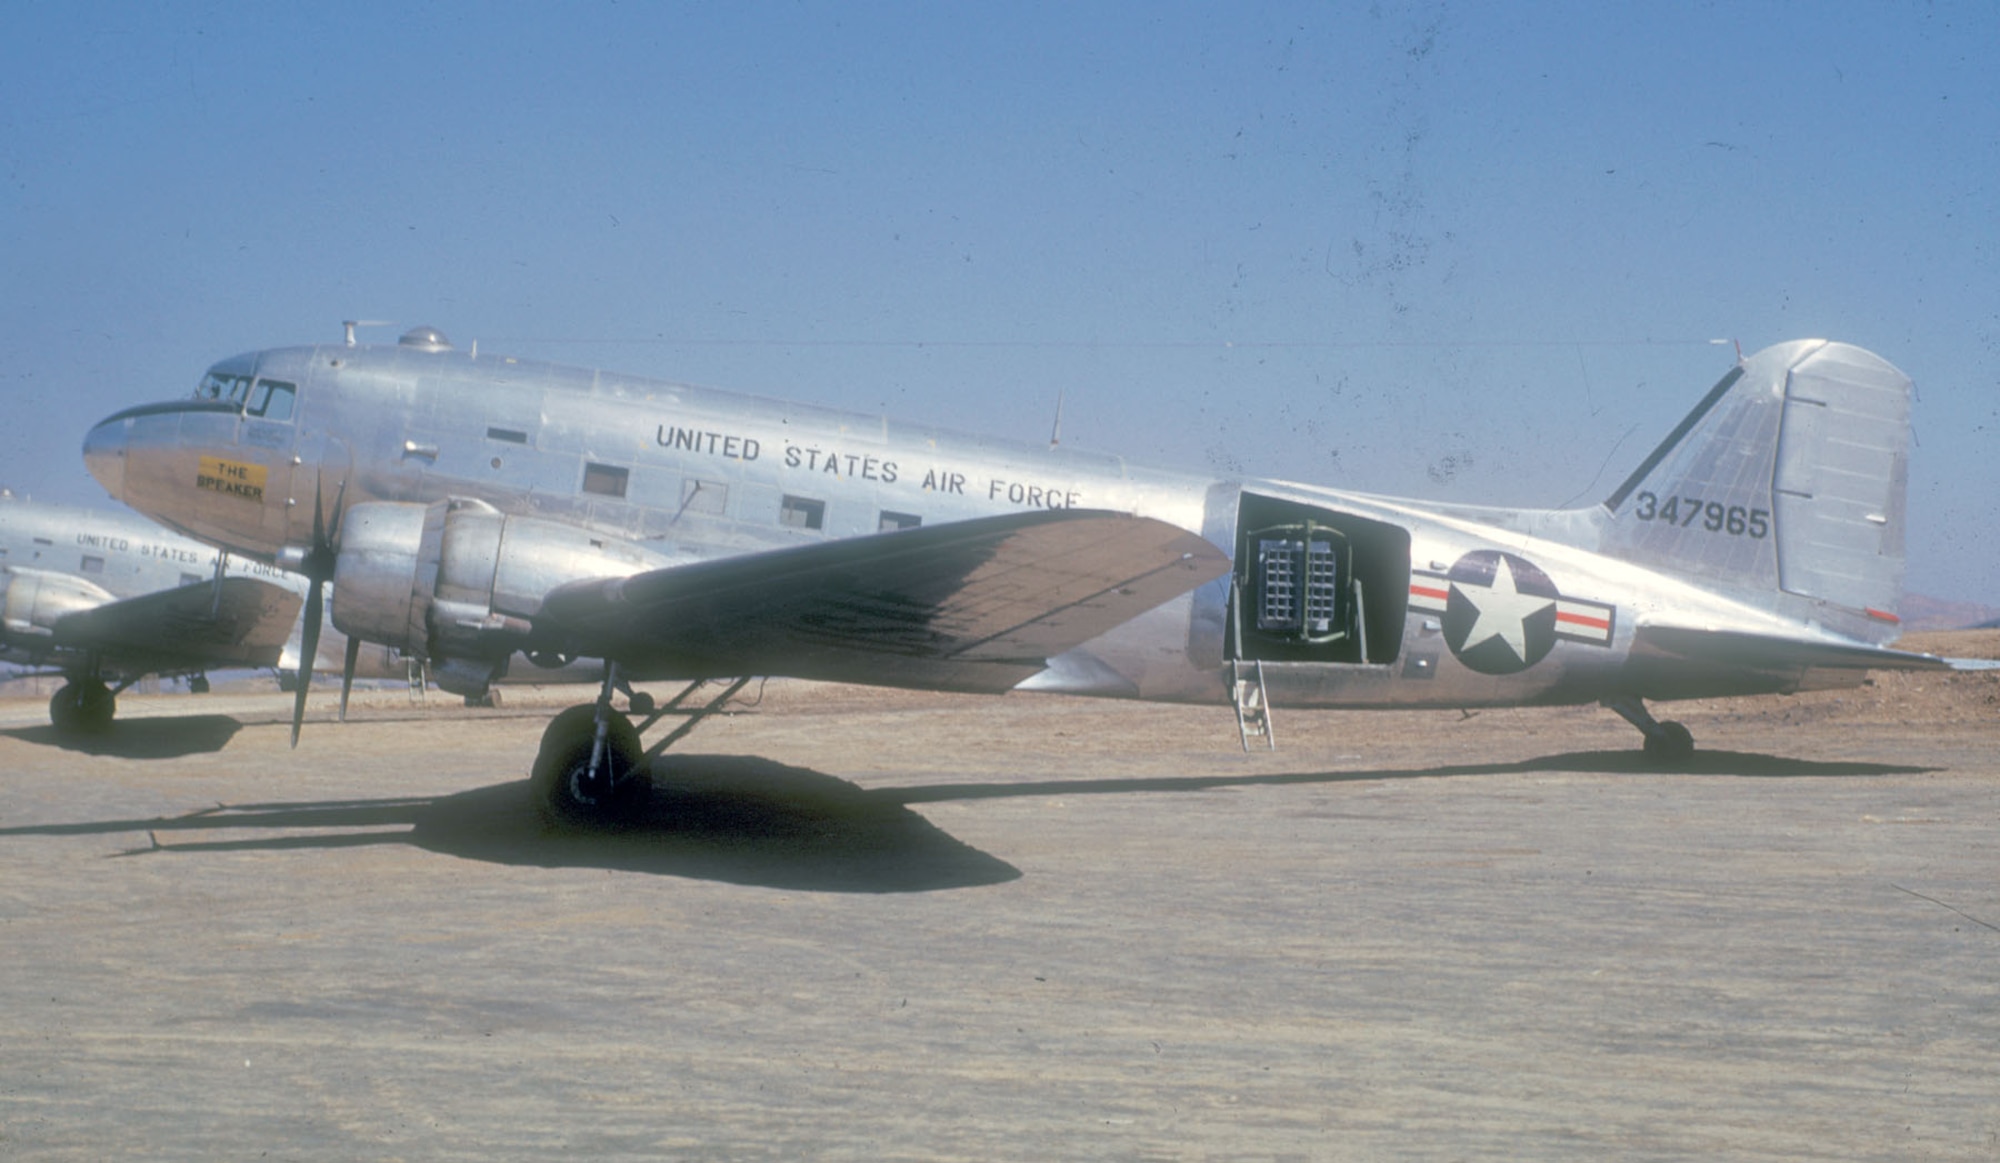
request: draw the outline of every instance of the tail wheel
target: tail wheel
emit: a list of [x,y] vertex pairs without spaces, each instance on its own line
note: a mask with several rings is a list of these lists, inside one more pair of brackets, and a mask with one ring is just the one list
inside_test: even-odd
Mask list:
[[651,782],[643,768],[643,751],[638,733],[627,717],[612,711],[608,716],[604,754],[596,771],[590,769],[595,740],[595,706],[585,705],[570,708],[557,716],[546,729],[531,778],[544,815],[554,824],[601,826],[629,821],[638,815],[651,793]]
[[1695,747],[1691,731],[1677,720],[1658,723],[1659,731],[1646,736],[1644,746],[1646,754],[1658,760],[1673,763],[1685,762],[1693,756]]

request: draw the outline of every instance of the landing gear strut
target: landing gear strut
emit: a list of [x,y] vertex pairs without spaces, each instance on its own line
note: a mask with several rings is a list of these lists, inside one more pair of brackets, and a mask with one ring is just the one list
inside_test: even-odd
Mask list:
[[573,707],[557,715],[546,730],[531,778],[545,816],[551,823],[596,826],[616,823],[634,816],[650,796],[651,781],[644,767],[639,734],[627,717],[611,708],[611,695],[620,687],[617,663],[608,663],[599,698],[594,704]]
[[1603,700],[1602,704],[1624,718],[1644,734],[1644,751],[1650,757],[1668,763],[1682,763],[1691,758],[1695,750],[1692,732],[1679,721],[1657,721],[1636,695]]

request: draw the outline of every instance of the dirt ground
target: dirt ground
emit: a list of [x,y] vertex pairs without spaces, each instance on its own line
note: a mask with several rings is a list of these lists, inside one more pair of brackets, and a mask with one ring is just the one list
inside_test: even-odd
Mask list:
[[[1364,713],[1276,711],[1277,751],[1241,752],[1230,711],[1030,697],[963,698],[772,682],[660,761],[649,820],[618,834],[549,833],[535,819],[521,778],[551,709],[585,698],[580,690],[509,689],[496,710],[368,691],[344,727],[317,691],[303,744],[287,747],[288,695],[127,696],[113,735],[83,748],[58,742],[38,698],[0,699],[0,1157],[40,1159],[617,1157],[907,1159],[1735,1158],[2000,1159],[2000,674],[1881,675],[1857,690],[1669,706],[1703,748],[1685,770],[1653,767],[1627,724],[1599,708]],[[1913,636],[1901,645],[1959,656],[2000,657],[1999,631]]]

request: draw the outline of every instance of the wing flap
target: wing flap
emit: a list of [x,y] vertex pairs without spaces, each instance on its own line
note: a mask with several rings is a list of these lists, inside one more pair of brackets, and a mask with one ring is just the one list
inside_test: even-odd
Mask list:
[[694,677],[763,674],[957,690],[1004,691],[1043,668],[1047,660],[1227,571],[1228,557],[1203,538],[1161,521],[1116,513],[1081,510],[1014,514],[810,545],[566,585],[547,595],[536,631],[560,635],[577,654],[615,658],[637,673]]
[[194,584],[110,603],[63,617],[54,626],[52,640],[57,647],[99,653],[123,668],[165,672],[226,666],[259,667],[275,665],[303,604],[302,594],[259,579],[225,578],[218,589],[211,583]]

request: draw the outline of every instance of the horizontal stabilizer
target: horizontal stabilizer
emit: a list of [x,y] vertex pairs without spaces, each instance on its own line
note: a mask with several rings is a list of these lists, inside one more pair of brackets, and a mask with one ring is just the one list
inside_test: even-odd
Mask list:
[[210,583],[193,584],[118,601],[66,616],[55,624],[52,642],[58,647],[98,653],[121,669],[170,672],[230,666],[261,667],[275,665],[303,604],[303,595],[284,587],[252,578],[224,578],[219,587]]
[[1987,671],[2000,670],[2000,659],[1946,657],[1942,659],[1953,671]]
[[1110,512],[1073,510],[1014,514],[820,543],[566,585],[546,596],[536,633],[554,636],[577,655],[616,659],[636,677],[716,677],[757,674],[953,690],[1001,692],[1042,669],[1050,659],[1228,571],[1228,557],[1200,536],[1160,521]]
[[1917,670],[1938,671],[1962,668],[1953,663],[1984,660],[1949,660],[1933,655],[1899,651],[1866,644],[1791,638],[1745,632],[1648,625],[1635,631],[1635,653],[1661,654],[1698,663],[1753,671],[1782,672],[1806,669],[1893,670]]

